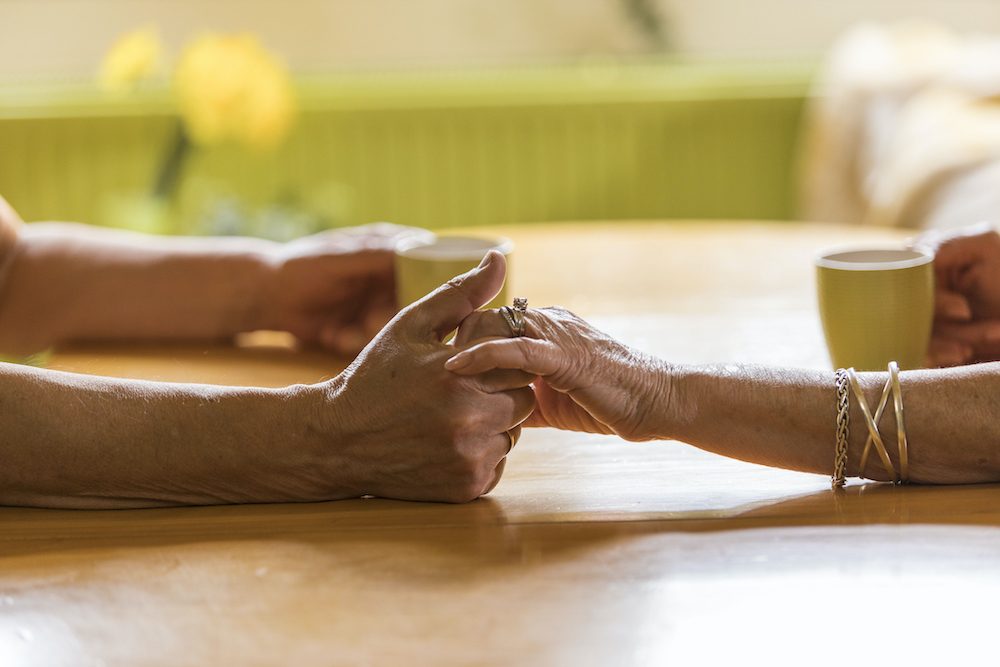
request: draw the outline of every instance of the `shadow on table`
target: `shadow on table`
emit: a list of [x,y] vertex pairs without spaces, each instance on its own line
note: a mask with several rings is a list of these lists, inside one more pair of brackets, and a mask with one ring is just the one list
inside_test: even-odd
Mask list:
[[921,485],[900,486],[884,483],[869,483],[849,486],[839,491],[824,491],[786,498],[773,502],[757,503],[737,511],[729,518],[722,520],[723,526],[712,526],[710,521],[694,522],[690,528],[698,530],[753,528],[768,526],[820,526],[886,524],[1000,525],[1000,484],[939,486]]
[[668,521],[644,514],[640,520],[575,520],[538,522],[509,520],[501,502],[487,498],[464,505],[417,503],[372,499],[309,504],[255,505],[107,511],[83,511],[0,508],[0,557],[112,550],[151,549],[204,544],[287,543],[345,550],[358,545],[411,550],[415,556],[448,554],[489,564],[520,563],[540,559],[555,559],[625,537],[655,534],[747,530],[777,527],[840,526],[887,524],[1000,525],[1000,485],[935,487],[870,484],[849,487],[841,492],[826,491],[759,503],[707,519],[702,512],[673,513]]

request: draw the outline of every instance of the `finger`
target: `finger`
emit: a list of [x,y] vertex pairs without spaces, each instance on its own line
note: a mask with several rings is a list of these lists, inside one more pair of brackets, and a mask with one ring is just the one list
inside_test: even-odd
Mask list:
[[933,339],[945,339],[968,345],[975,350],[981,347],[1000,345],[1000,320],[985,320],[984,321],[968,322],[964,323],[939,321],[935,323],[933,335]]
[[492,300],[499,292],[503,285],[506,273],[506,262],[502,254],[494,250],[490,250],[478,267],[452,279],[408,308],[406,312],[406,320],[416,333],[441,339],[459,327],[462,321],[472,313]]
[[537,376],[546,376],[554,374],[561,369],[561,351],[553,344],[547,341],[523,337],[490,341],[478,344],[453,356],[445,364],[445,368],[453,372],[464,375],[473,375],[496,369],[518,369]]
[[514,369],[497,369],[478,375],[474,378],[483,392],[494,393],[516,389],[530,386],[537,377],[533,374]]
[[455,347],[460,349],[466,347],[475,342],[487,338],[510,338],[513,333],[509,325],[497,309],[491,309],[471,313],[461,324],[454,340]]
[[519,441],[523,430],[520,424],[508,430],[507,433],[510,437],[510,449],[508,450],[508,454],[514,449]]
[[[481,432],[488,433],[500,433],[523,423],[531,414],[535,408],[535,397],[533,389],[528,386],[516,389],[484,395],[479,403]],[[506,451],[505,448],[495,460],[499,459]]]
[[975,349],[971,359],[964,363],[982,363],[987,362],[1000,361],[1000,344],[994,344],[985,346]]
[[483,491],[481,495],[484,496],[492,492],[500,482],[506,465],[506,456],[495,466],[493,477],[491,481]]
[[510,403],[508,413],[509,417],[501,428],[509,429],[524,422],[533,412],[536,404],[534,391],[529,387],[524,387],[517,389],[511,390],[493,395],[509,397]]
[[500,480],[504,471],[507,457],[519,441],[523,428],[519,425],[501,434],[506,442],[507,449],[506,453],[495,466],[492,479],[481,495],[485,495],[489,493],[496,487]]
[[934,338],[931,343],[928,351],[929,367],[948,367],[964,365],[970,362],[973,356],[973,348],[967,344],[958,341],[941,338]]
[[935,317],[955,321],[969,321],[972,317],[971,307],[966,297],[956,292],[943,288],[938,288],[935,294]]
[[936,248],[934,263],[934,269],[939,284],[946,285],[951,285],[954,278],[971,265],[981,260],[989,249],[987,239],[995,233],[990,225],[978,225],[968,228],[959,234],[935,241]]

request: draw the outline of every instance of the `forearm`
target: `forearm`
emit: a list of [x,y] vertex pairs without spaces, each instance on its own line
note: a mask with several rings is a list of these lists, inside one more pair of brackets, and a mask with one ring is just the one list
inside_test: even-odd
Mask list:
[[[669,401],[656,414],[661,415],[660,434],[724,455],[761,464],[830,475],[833,467],[835,441],[836,395],[833,372],[787,370],[745,366],[681,367],[669,369]],[[904,372],[901,376],[911,481],[932,483],[974,483],[1000,480],[1000,375],[1000,363],[950,369]],[[856,400],[851,394],[851,422],[847,475],[861,475],[858,468],[868,430]],[[890,402],[880,423],[880,431],[895,469],[899,470],[895,415]],[[872,411],[876,408],[887,373],[863,373],[858,375]],[[872,452],[862,476],[872,479],[888,479],[878,457]]]
[[66,224],[34,224],[23,227],[16,252],[0,294],[0,351],[19,353],[33,352],[56,343],[81,339],[167,339],[222,338],[256,327],[259,294],[269,269],[268,252],[274,246],[266,241],[239,238],[213,239],[159,237]]
[[0,363],[0,504],[76,508],[121,508],[172,505],[315,500],[352,494],[337,478],[336,470],[309,424],[315,423],[316,387],[260,389],[140,382],[38,370]]

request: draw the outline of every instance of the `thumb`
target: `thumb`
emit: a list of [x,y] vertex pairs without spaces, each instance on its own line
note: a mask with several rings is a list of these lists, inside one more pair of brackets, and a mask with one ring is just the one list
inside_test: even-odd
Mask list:
[[415,331],[432,334],[439,340],[443,339],[447,334],[455,330],[466,317],[476,310],[485,305],[498,294],[504,283],[506,272],[506,261],[503,255],[495,250],[490,250],[477,267],[452,279],[413,305],[407,318]]

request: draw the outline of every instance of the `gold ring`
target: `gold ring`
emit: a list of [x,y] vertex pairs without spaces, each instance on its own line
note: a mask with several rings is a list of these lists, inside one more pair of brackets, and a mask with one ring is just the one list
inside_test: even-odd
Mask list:
[[499,310],[504,319],[511,330],[512,336],[517,337],[518,326],[514,318],[513,311],[509,306],[502,306]]

